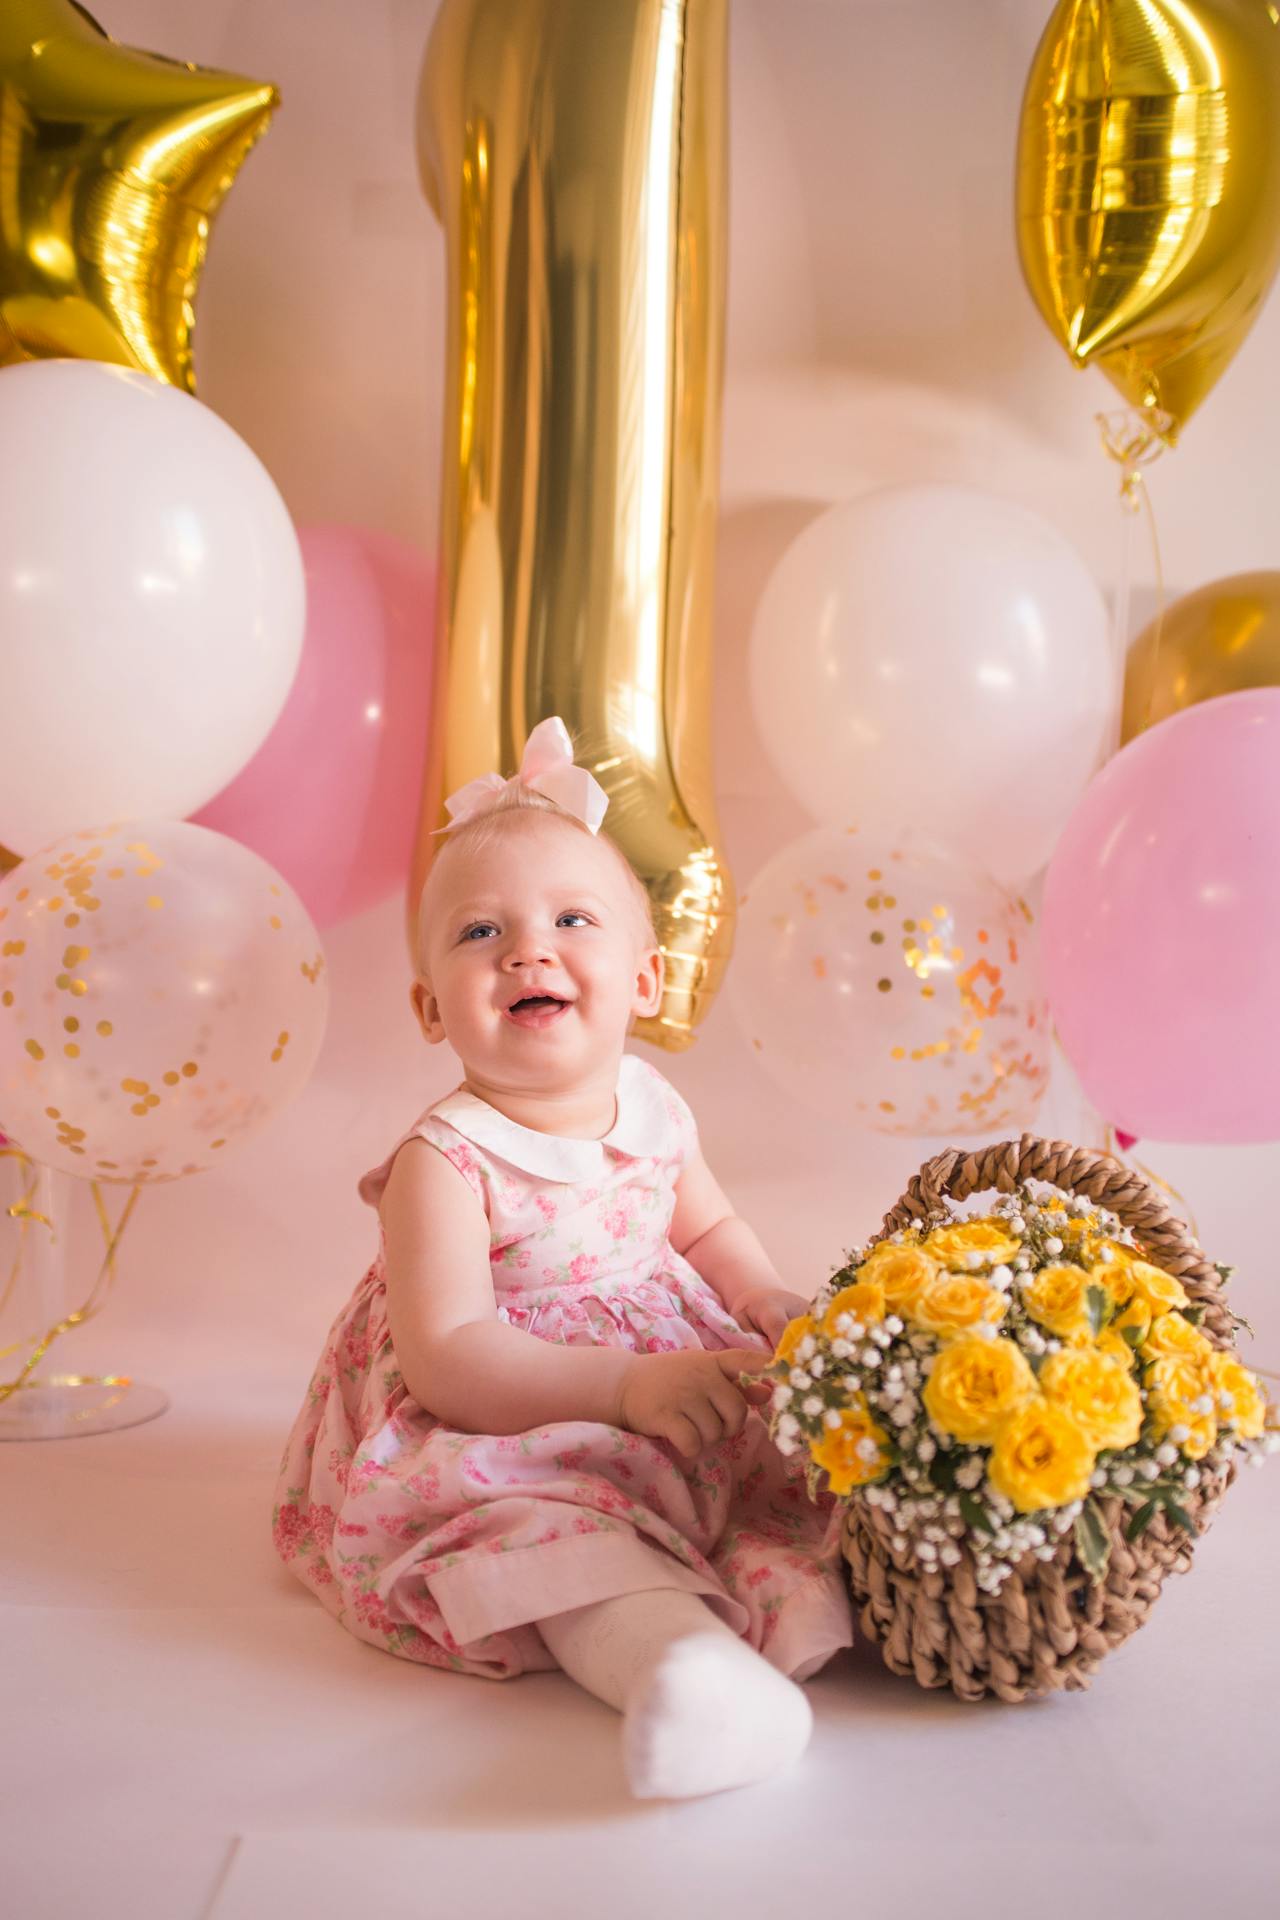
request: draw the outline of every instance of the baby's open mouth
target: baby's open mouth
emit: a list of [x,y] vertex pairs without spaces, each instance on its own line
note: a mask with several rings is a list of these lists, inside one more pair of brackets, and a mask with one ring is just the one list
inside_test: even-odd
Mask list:
[[531,994],[518,1000],[506,1009],[507,1017],[517,1024],[529,1028],[542,1028],[554,1023],[564,1013],[570,1002],[550,994]]

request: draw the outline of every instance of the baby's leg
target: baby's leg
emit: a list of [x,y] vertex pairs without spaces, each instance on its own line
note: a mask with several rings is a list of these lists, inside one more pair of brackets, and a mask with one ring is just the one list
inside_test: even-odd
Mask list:
[[662,1589],[625,1595],[564,1612],[536,1622],[543,1638],[561,1667],[581,1686],[623,1714],[623,1761],[631,1791],[640,1798],[686,1798],[756,1782],[794,1762],[807,1746],[813,1720],[805,1695],[725,1625],[697,1594]]

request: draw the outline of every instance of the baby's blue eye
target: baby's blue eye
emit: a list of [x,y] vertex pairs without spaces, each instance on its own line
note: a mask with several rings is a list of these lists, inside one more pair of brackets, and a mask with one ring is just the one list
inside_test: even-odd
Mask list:
[[559,915],[557,923],[558,925],[568,920],[577,920],[581,921],[585,924],[590,924],[588,916],[576,910],[571,910]]
[[476,923],[466,929],[462,937],[464,941],[470,941],[475,934],[496,931],[489,923]]

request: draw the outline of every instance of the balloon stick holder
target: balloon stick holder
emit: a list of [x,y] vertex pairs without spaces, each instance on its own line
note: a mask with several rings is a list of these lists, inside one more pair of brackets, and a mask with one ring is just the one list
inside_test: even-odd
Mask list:
[[56,1341],[101,1310],[114,1279],[118,1246],[138,1195],[135,1187],[112,1225],[99,1183],[90,1183],[104,1244],[103,1259],[90,1295],[80,1306],[68,1307],[66,1245],[72,1183],[67,1176],[34,1163],[13,1144],[0,1144],[0,1441],[62,1439],[111,1432],[149,1421],[166,1411],[170,1402],[164,1391],[121,1374],[87,1375],[60,1370],[61,1349],[50,1355]]
[[93,1376],[53,1374],[31,1378],[0,1404],[0,1441],[62,1439],[114,1431],[155,1419],[169,1408],[169,1399],[162,1389],[118,1375]]

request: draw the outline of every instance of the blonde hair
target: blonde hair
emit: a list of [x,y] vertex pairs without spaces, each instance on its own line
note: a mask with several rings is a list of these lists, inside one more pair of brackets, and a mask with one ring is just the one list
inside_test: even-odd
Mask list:
[[[603,828],[593,835],[585,822],[536,789],[520,782],[508,785],[482,813],[450,826],[442,836],[437,862],[447,849],[465,847],[475,852],[490,844],[511,822],[511,815],[545,813],[611,848],[621,869],[644,933],[653,945],[658,945],[649,895],[620,846]],[[418,914],[418,952],[420,963],[426,952],[426,907],[428,888],[424,886]]]

